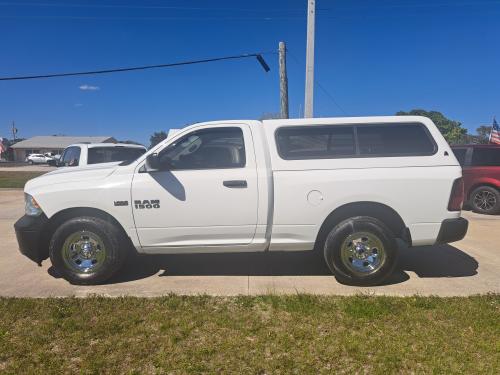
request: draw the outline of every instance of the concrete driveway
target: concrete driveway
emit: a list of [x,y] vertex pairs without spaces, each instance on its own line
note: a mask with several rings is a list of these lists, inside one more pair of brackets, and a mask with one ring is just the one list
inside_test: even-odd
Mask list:
[[169,293],[227,295],[274,293],[305,293],[346,295],[360,293],[395,295],[422,295],[459,296],[491,292],[500,293],[500,216],[485,216],[467,212],[462,213],[470,222],[469,232],[465,239],[451,245],[401,249],[400,264],[395,274],[387,285],[368,288],[351,287],[339,284],[326,268],[322,258],[311,252],[235,254],[179,255],[139,257],[130,260],[124,270],[107,284],[98,286],[73,286],[58,276],[47,259],[40,268],[19,253],[12,224],[23,214],[23,192],[19,190],[1,190],[0,198],[0,295],[37,297],[58,296],[83,296],[94,294],[113,296],[129,295],[138,296],[161,296]]

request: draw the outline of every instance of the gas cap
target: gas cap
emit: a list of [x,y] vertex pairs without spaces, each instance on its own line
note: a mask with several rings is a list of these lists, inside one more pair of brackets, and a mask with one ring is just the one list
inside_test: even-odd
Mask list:
[[307,198],[308,201],[311,205],[316,206],[320,205],[324,199],[324,198],[321,192],[317,190],[313,190],[308,193]]

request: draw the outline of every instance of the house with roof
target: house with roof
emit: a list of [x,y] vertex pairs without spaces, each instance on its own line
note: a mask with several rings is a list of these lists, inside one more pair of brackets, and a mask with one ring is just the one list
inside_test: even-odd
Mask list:
[[11,146],[13,150],[14,161],[22,162],[29,154],[36,153],[45,154],[43,153],[61,154],[64,149],[68,146],[75,143],[111,143],[116,142],[115,138],[108,136],[62,136],[55,135],[51,136],[36,136],[16,143]]

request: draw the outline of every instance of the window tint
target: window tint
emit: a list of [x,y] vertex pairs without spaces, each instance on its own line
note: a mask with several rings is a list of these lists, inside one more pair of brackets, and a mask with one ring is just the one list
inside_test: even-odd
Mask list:
[[80,157],[81,150],[80,147],[74,146],[75,147],[70,147],[65,150],[61,158],[61,162],[60,163],[65,166],[78,166]]
[[312,126],[307,127],[297,127],[283,128],[278,130],[276,138],[279,153],[283,158],[288,160],[299,159],[332,158],[351,155],[355,155],[354,129],[350,126]]
[[[276,136],[278,151],[281,157],[286,160],[303,159],[313,159],[347,157],[375,157],[432,155],[436,150],[436,146],[424,125],[417,123],[393,123],[380,125],[360,124],[350,126],[342,125],[320,126],[311,125],[302,127],[286,127],[278,129]],[[358,146],[358,151],[356,151],[356,142]]]
[[183,137],[160,153],[160,164],[172,170],[179,169],[208,169],[239,168],[245,166],[246,160],[244,142],[242,130],[237,127],[227,127],[225,128],[214,128],[195,131]]
[[358,126],[357,131],[359,146],[359,151],[361,155],[385,156],[396,156],[400,155],[405,156],[432,155],[435,151],[435,146],[426,130],[424,126],[420,124],[387,124],[385,125],[376,125]]
[[476,166],[500,166],[500,147],[496,148],[474,148],[472,156],[471,165]]
[[465,148],[457,148],[459,149],[453,148],[455,149],[452,149],[457,159],[461,166],[464,166],[465,164],[465,160],[467,149]]
[[137,159],[140,156],[145,153],[146,149],[138,148],[124,147],[118,146],[120,147],[90,147],[88,150],[88,159],[87,163],[90,164],[113,162],[129,161]]

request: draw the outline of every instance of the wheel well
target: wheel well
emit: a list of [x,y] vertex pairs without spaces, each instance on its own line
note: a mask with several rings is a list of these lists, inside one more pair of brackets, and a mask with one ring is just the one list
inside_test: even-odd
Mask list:
[[484,182],[482,183],[478,183],[474,185],[469,189],[467,197],[467,201],[469,201],[471,198],[473,191],[478,188],[484,186],[490,187],[495,189],[500,192],[500,187],[494,185],[494,184],[488,182]]
[[61,224],[66,221],[76,217],[87,216],[100,218],[114,224],[122,233],[126,239],[130,244],[132,250],[134,247],[131,240],[120,223],[111,215],[106,212],[99,209],[86,207],[74,207],[76,208],[71,208],[60,211],[51,217],[45,225],[40,245],[42,250],[43,248],[46,253],[46,257],[48,257],[49,245],[51,239],[54,233]]
[[334,226],[349,218],[357,216],[368,216],[373,217],[383,222],[391,231],[395,237],[401,238],[409,244],[411,245],[411,237],[409,232],[400,215],[393,209],[387,205],[375,202],[354,202],[339,207],[329,214],[323,223],[318,233],[315,244],[315,247],[321,246],[329,232]]

